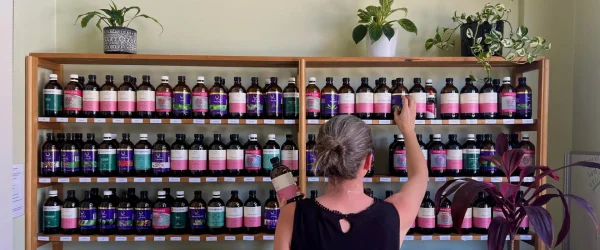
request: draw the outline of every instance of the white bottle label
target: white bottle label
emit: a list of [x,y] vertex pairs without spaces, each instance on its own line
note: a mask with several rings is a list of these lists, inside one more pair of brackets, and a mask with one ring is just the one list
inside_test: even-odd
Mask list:
[[171,161],[184,160],[188,160],[188,150],[171,150]]
[[128,91],[118,91],[118,101],[123,102],[135,102],[135,98],[136,92],[127,90]]
[[211,161],[226,160],[226,150],[209,150],[208,155],[209,160]]
[[116,102],[117,100],[117,91],[100,91],[100,101],[107,102]]
[[261,215],[261,207],[259,206],[257,207],[244,207],[244,214],[243,212],[244,217],[260,217]]
[[441,96],[441,104],[458,104],[459,102],[459,93],[442,93]]
[[374,101],[374,96],[372,92],[368,92],[366,93],[357,93],[356,96],[356,103],[365,103],[372,104]]
[[242,218],[243,216],[243,207],[226,207],[225,211],[226,217],[227,218]]
[[416,112],[419,113],[425,113],[426,111],[426,93],[410,93],[409,96],[415,101],[416,107]]
[[229,93],[229,103],[241,103],[245,105],[246,103],[246,93],[238,93],[232,92],[234,93]]
[[189,150],[189,160],[207,160],[207,150]]
[[355,100],[354,95],[353,93],[341,93],[343,94],[339,94],[339,104],[354,104]]
[[171,210],[171,212],[184,213],[184,212],[187,213],[188,211],[188,207],[172,207]]
[[244,150],[242,149],[228,149],[227,152],[226,159],[229,160],[243,160],[244,158]]
[[83,91],[83,101],[90,101],[95,102],[99,101],[99,96],[100,92],[98,91]]

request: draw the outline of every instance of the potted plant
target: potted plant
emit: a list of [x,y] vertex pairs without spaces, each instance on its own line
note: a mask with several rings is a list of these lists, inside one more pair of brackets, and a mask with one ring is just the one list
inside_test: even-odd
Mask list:
[[[393,0],[379,0],[380,6],[369,6],[364,9],[358,9],[359,24],[354,29],[352,33],[352,37],[355,43],[357,44],[367,36],[367,50],[369,56],[388,57],[395,56],[397,40],[397,27],[396,29],[393,24],[397,23],[405,30],[417,34],[417,28],[413,22],[406,18],[395,19],[388,21],[387,18],[394,13],[398,11],[403,11],[406,17],[408,9],[406,8],[400,8],[392,9]],[[384,35],[387,39],[381,39]]]
[[[455,32],[460,29],[461,39],[461,52],[462,56],[475,56],[478,62],[482,64],[489,78],[491,74],[491,66],[489,62],[493,56],[501,56],[507,61],[521,64],[532,63],[542,52],[551,49],[551,43],[540,37],[536,37],[528,36],[528,28],[524,26],[513,26],[508,19],[511,12],[511,7],[513,0],[511,0],[509,7],[507,8],[502,4],[486,4],[481,12],[477,12],[473,15],[468,15],[464,13],[459,15],[455,12],[452,20],[455,25],[454,27],[437,27],[435,37],[426,40],[425,47],[428,50],[435,46],[443,50],[448,50],[455,47],[455,41],[451,38]],[[503,28],[507,26],[510,30],[509,34],[505,37]],[[503,52],[507,52],[504,56]]]
[[[600,169],[600,163],[582,161],[556,169],[551,169],[545,166],[533,166],[524,168],[518,167],[524,155],[524,151],[520,149],[508,150],[508,139],[504,133],[497,136],[496,147],[498,155],[481,157],[479,161],[490,161],[503,171],[508,179],[516,169],[520,168],[520,182],[504,184],[503,188],[499,189],[494,185],[470,179],[456,180],[447,181],[436,193],[436,213],[439,213],[439,204],[448,196],[454,194],[454,201],[451,206],[451,214],[453,223],[459,233],[466,212],[475,196],[480,192],[485,191],[497,206],[501,208],[504,216],[493,217],[488,229],[488,250],[503,250],[508,235],[512,247],[515,243],[515,237],[522,221],[528,218],[536,233],[548,248],[556,247],[564,240],[570,230],[570,214],[566,198],[583,207],[594,223],[597,231],[598,227],[597,217],[591,205],[582,198],[571,194],[565,194],[549,182],[540,186],[532,185],[527,186],[522,197],[516,196],[521,187],[524,177],[533,173],[540,172],[535,178],[534,184],[548,176],[558,181],[558,176],[554,173],[567,167],[579,166]],[[563,205],[564,215],[561,228],[555,241],[554,239],[554,227],[551,215],[543,206],[555,198],[560,198]]]
[[[135,54],[137,50],[137,31],[133,29],[129,28],[129,24],[135,19],[139,17],[147,18],[152,20],[161,26],[161,33],[162,35],[163,26],[156,19],[145,14],[140,14],[140,8],[136,6],[118,8],[116,4],[111,0],[110,9],[100,9],[100,11],[93,11],[82,14],[77,17],[75,24],[81,18],[81,27],[85,28],[94,17],[99,17],[96,23],[96,27],[103,32],[104,40],[104,52],[107,54]],[[135,11],[135,14],[130,18],[126,20],[126,14],[131,11]],[[101,25],[107,26],[102,29]]]

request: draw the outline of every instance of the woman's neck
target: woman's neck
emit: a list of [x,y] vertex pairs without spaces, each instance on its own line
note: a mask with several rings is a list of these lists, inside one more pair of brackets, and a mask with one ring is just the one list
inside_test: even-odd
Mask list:
[[353,196],[355,197],[364,195],[363,189],[364,185],[362,179],[363,178],[355,178],[357,179],[347,180],[334,186],[330,181],[328,184],[324,196],[328,196],[332,199],[347,199]]

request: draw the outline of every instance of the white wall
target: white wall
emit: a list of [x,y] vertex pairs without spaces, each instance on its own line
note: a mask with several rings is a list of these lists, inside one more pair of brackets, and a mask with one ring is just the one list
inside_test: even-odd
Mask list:
[[[0,39],[0,75],[12,80],[13,72],[12,62],[13,54],[13,42],[12,38],[13,32],[13,5],[12,1],[2,1],[0,4],[0,34],[4,34]],[[0,146],[0,156],[2,167],[0,170],[0,190],[11,190],[13,154],[12,145],[5,143]],[[5,215],[0,220],[0,241],[8,245],[12,245],[13,241],[13,236],[12,227],[13,223],[11,206],[6,205],[0,208],[0,213]],[[4,91],[0,93],[0,106],[5,107],[3,114],[8,114],[8,107],[12,107],[12,83],[4,87]],[[0,122],[0,130],[4,131],[4,141],[12,141],[12,115]],[[4,201],[8,201],[12,199],[12,192],[0,192],[0,199]]]

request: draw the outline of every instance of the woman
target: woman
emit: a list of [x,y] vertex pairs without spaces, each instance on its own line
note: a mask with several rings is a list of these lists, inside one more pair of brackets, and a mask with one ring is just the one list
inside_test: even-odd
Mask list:
[[418,143],[415,131],[416,104],[411,98],[403,96],[401,101],[405,104],[400,114],[396,111],[394,119],[404,136],[407,152],[408,180],[397,193],[383,201],[369,197],[363,193],[363,178],[371,166],[373,144],[370,127],[354,116],[346,115],[334,117],[320,128],[315,149],[318,154],[316,163],[319,173],[329,178],[325,194],[314,200],[306,199],[284,206],[281,211],[275,235],[274,250],[312,250],[325,249],[329,250],[340,249],[346,250],[359,249],[398,250],[402,244],[403,239],[416,217],[427,185],[428,173],[426,162]]

